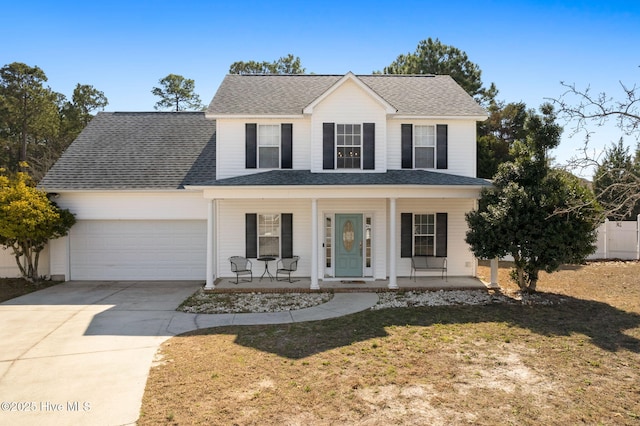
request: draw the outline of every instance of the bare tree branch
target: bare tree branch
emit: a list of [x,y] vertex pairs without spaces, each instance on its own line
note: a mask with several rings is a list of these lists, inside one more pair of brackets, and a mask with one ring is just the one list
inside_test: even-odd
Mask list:
[[[560,97],[550,101],[557,107],[559,116],[570,123],[570,137],[582,133],[584,137],[584,145],[578,154],[569,159],[564,168],[570,170],[578,170],[583,173],[590,170],[595,170],[593,186],[596,196],[610,219],[619,220],[633,218],[640,208],[640,149],[635,154],[635,158],[629,157],[624,166],[615,163],[611,158],[616,148],[604,152],[594,149],[591,145],[594,129],[613,123],[620,132],[620,136],[630,136],[640,143],[640,88],[635,84],[629,85],[619,81],[622,94],[617,99],[604,92],[594,92],[589,85],[584,89],[577,88],[575,84],[561,83],[565,90]],[[623,149],[622,138],[617,149]]]

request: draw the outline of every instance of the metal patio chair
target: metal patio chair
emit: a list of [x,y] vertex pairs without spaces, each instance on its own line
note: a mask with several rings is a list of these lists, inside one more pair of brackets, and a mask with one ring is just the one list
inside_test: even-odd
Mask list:
[[290,258],[282,258],[277,262],[276,279],[278,281],[284,281],[278,278],[280,274],[288,276],[288,282],[291,283],[298,281],[297,279],[292,281],[291,277],[291,273],[297,271],[297,264],[300,256],[294,256]]
[[238,284],[240,280],[239,277],[242,275],[251,275],[249,280],[244,279],[241,281],[248,282],[252,282],[252,262],[248,259],[244,257],[238,256],[233,256],[229,258],[231,265],[231,271],[236,274],[236,280],[235,284]]

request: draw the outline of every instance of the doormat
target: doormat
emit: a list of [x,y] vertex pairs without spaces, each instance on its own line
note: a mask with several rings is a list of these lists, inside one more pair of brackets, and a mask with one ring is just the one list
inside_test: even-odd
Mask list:
[[342,280],[341,283],[344,284],[365,284],[365,281],[359,280]]

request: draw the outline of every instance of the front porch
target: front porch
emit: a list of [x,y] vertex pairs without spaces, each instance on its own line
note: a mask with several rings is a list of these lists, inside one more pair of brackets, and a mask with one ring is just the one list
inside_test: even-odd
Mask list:
[[414,291],[459,290],[488,290],[491,286],[474,277],[463,277],[453,276],[445,280],[438,277],[418,277],[415,281],[407,277],[397,277],[398,289],[389,290],[389,280],[367,280],[363,279],[343,280],[320,280],[319,290],[311,290],[311,277],[293,277],[294,282],[279,281],[256,277],[250,282],[240,282],[235,285],[235,277],[218,278],[215,283],[215,289],[205,291],[215,293],[245,293],[249,292],[272,293],[282,293],[297,292],[302,293],[323,291],[330,292],[378,292],[395,291],[399,292]]

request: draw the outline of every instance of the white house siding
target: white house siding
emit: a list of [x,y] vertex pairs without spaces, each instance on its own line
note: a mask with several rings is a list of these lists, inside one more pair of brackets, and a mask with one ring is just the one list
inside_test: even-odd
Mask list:
[[[352,124],[375,123],[375,170],[381,172],[386,171],[386,137],[387,133],[386,126],[386,112],[381,104],[352,81],[347,81],[329,95],[314,108],[311,126],[311,172],[328,172],[323,169],[323,123],[328,122],[339,124]],[[335,170],[339,172],[344,172],[344,170]]]
[[50,275],[70,279],[117,280],[159,279],[204,279],[206,264],[206,235],[207,201],[202,198],[202,192],[179,191],[155,192],[114,191],[62,193],[57,202],[60,207],[67,208],[76,215],[77,223],[72,228],[69,236],[51,242],[52,253],[49,260]]
[[[16,262],[15,258],[11,249],[5,249],[0,246],[0,277],[14,278],[22,276]],[[49,265],[49,259],[50,251],[48,246],[40,252],[38,272],[40,276],[47,276],[50,274]]]
[[[216,216],[217,276],[224,277],[233,277],[230,267],[229,257],[234,256],[245,256],[245,213],[268,214],[289,213],[293,214],[293,235],[294,239],[293,246],[294,254],[300,256],[297,273],[301,276],[310,276],[311,266],[311,200],[297,199],[278,200],[280,199],[258,200],[217,200]],[[264,270],[264,263],[253,259],[253,269],[254,277],[261,274]],[[269,269],[275,271],[275,264],[271,264]]]
[[80,220],[87,219],[111,219],[115,220],[130,219],[186,219],[190,220],[197,219],[207,219],[207,202],[203,198],[201,192],[191,192],[183,190],[162,192],[140,192],[134,191],[110,192],[77,192],[63,193],[56,201],[61,208],[66,208],[76,215],[76,219]]
[[476,177],[476,122],[472,120],[457,120],[443,119],[441,120],[407,119],[394,118],[388,121],[387,138],[387,167],[391,170],[397,170],[401,169],[401,124],[428,125],[446,124],[448,127],[448,169],[434,169],[433,171],[463,176]]
[[[218,224],[216,244],[218,248],[217,267],[217,275],[223,277],[232,277],[228,258],[235,255],[245,256],[245,213],[265,214],[276,213],[293,213],[294,254],[302,256],[298,266],[298,275],[303,276],[311,276],[311,199],[266,199],[261,201],[251,200],[218,200],[216,213]],[[404,212],[415,213],[448,213],[448,275],[469,276],[475,275],[475,259],[464,240],[468,228],[463,214],[474,208],[475,201],[471,199],[455,199],[451,200],[435,199],[397,199],[396,222],[397,248],[396,259],[398,276],[408,276],[410,272],[410,259],[400,258],[400,214]],[[373,252],[372,257],[373,279],[387,279],[389,270],[388,239],[388,203],[386,199],[359,199],[355,202],[336,199],[318,199],[318,221],[315,225],[318,230],[318,277],[325,277],[325,256],[322,246],[324,239],[324,216],[339,213],[361,213],[372,216],[373,233],[372,238]],[[265,270],[262,262],[254,261],[253,272],[259,275]],[[271,270],[276,265],[270,265]]]
[[292,123],[292,131],[293,169],[309,170],[309,164],[310,118],[276,118],[272,119],[258,118],[229,119],[218,118],[216,124],[217,141],[225,141],[216,145],[216,178],[221,179],[257,173],[270,169],[245,169],[245,123],[272,124]]
[[[400,213],[448,213],[447,258],[448,276],[475,276],[475,259],[467,243],[464,241],[468,228],[465,218],[465,213],[474,209],[475,200],[466,199],[452,200],[426,199],[406,200],[399,199],[397,203],[396,233],[397,237],[396,247],[400,247],[401,228]],[[399,248],[396,258],[398,276],[409,276],[411,271],[411,258],[400,258]],[[418,275],[437,275],[437,273],[424,272]]]
[[[294,254],[300,256],[297,273],[301,276],[310,276],[312,247],[311,242],[311,199],[259,200],[219,200],[216,213],[218,224],[216,244],[218,248],[217,264],[218,262],[217,275],[223,277],[231,277],[229,257],[237,255],[245,256],[245,213],[265,214],[282,213],[293,213]],[[346,213],[361,213],[372,216],[373,224],[373,273],[375,278],[382,279],[386,278],[386,241],[386,200],[365,200],[354,203],[337,200],[318,200],[318,230],[319,246],[323,244],[324,232],[323,223],[325,214]],[[324,277],[324,251],[319,247],[318,254],[319,276]],[[260,275],[264,270],[264,263],[253,260],[253,273]],[[269,265],[271,270],[276,265]]]

